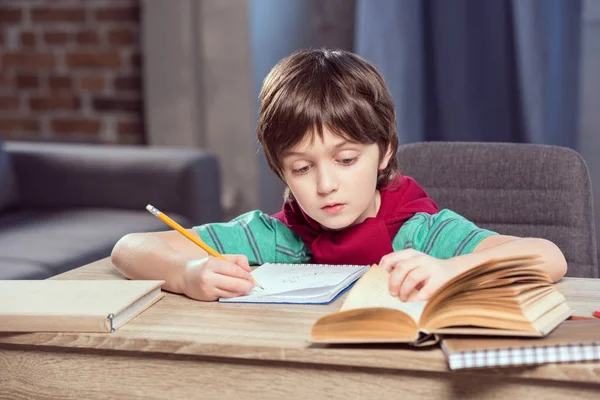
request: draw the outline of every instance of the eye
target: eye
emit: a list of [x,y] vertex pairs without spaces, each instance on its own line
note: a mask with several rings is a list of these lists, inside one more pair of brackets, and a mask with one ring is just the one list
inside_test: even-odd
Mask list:
[[292,169],[292,172],[295,174],[303,174],[309,171],[310,166],[308,166],[308,165],[301,168],[296,169]]
[[346,165],[351,165],[356,161],[358,157],[354,157],[350,158],[344,158],[340,160],[341,164]]

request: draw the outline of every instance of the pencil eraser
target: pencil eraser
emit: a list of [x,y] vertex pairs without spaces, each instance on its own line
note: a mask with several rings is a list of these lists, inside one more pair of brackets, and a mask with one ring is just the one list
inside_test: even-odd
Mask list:
[[147,210],[154,215],[158,217],[160,213],[160,211],[153,206],[149,204],[146,207]]

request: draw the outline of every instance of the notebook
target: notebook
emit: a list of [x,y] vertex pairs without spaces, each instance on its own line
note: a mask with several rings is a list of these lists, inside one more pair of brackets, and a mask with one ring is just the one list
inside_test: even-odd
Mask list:
[[220,298],[219,302],[287,303],[308,304],[326,304],[331,302],[369,269],[369,265],[337,265],[315,264],[293,264],[267,263],[255,268],[251,275],[262,285],[264,289],[256,287],[249,293],[235,298]]
[[451,370],[473,368],[523,366],[549,363],[595,361],[600,361],[600,319],[598,320],[581,320],[565,321],[546,337],[540,338],[522,338],[518,339],[493,337],[442,337],[441,345]]
[[113,332],[162,298],[164,294],[161,290],[162,281],[122,280],[0,280],[0,332],[33,332],[42,331],[65,332]]

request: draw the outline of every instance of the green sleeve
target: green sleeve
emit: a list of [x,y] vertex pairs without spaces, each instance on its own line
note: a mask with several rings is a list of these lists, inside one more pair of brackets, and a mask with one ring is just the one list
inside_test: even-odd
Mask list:
[[265,263],[306,263],[310,261],[311,254],[299,236],[278,220],[258,210],[243,214],[227,223],[213,223],[195,227],[193,228],[207,244],[222,254],[243,254],[248,257],[250,265],[261,265]]
[[445,209],[435,214],[417,213],[412,218],[405,222],[393,240],[394,251],[410,248],[423,252],[437,258],[444,259],[471,253],[480,242],[487,237],[498,233],[479,228],[475,224],[456,213],[450,210]]

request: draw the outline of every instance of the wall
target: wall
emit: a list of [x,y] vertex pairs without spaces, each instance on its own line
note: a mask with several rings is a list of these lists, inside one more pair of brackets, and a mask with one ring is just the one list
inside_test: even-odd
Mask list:
[[[280,182],[268,169],[256,142],[257,90],[268,70],[282,57],[299,48],[314,46],[326,46],[351,48],[353,40],[354,0],[227,0],[189,0],[167,1],[142,0],[142,20],[143,52],[146,63],[144,73],[146,118],[150,145],[189,146],[206,148],[219,156],[223,174],[222,201],[227,219],[256,208],[269,212],[280,210],[282,190]],[[293,39],[300,32],[301,40]]]
[[146,116],[149,144],[182,147],[202,147],[218,155],[221,167],[223,184],[222,201],[227,219],[246,211],[258,208],[257,199],[257,163],[255,137],[256,119],[253,106],[253,92],[248,33],[247,0],[188,0],[166,1],[144,0],[142,19],[143,51],[145,62],[144,76]]
[[108,143],[144,143],[141,93],[142,89],[140,76],[141,64],[139,30],[139,5],[137,0],[89,0],[84,2],[72,0],[50,1],[20,0],[3,0],[0,5],[0,138],[5,139]]

